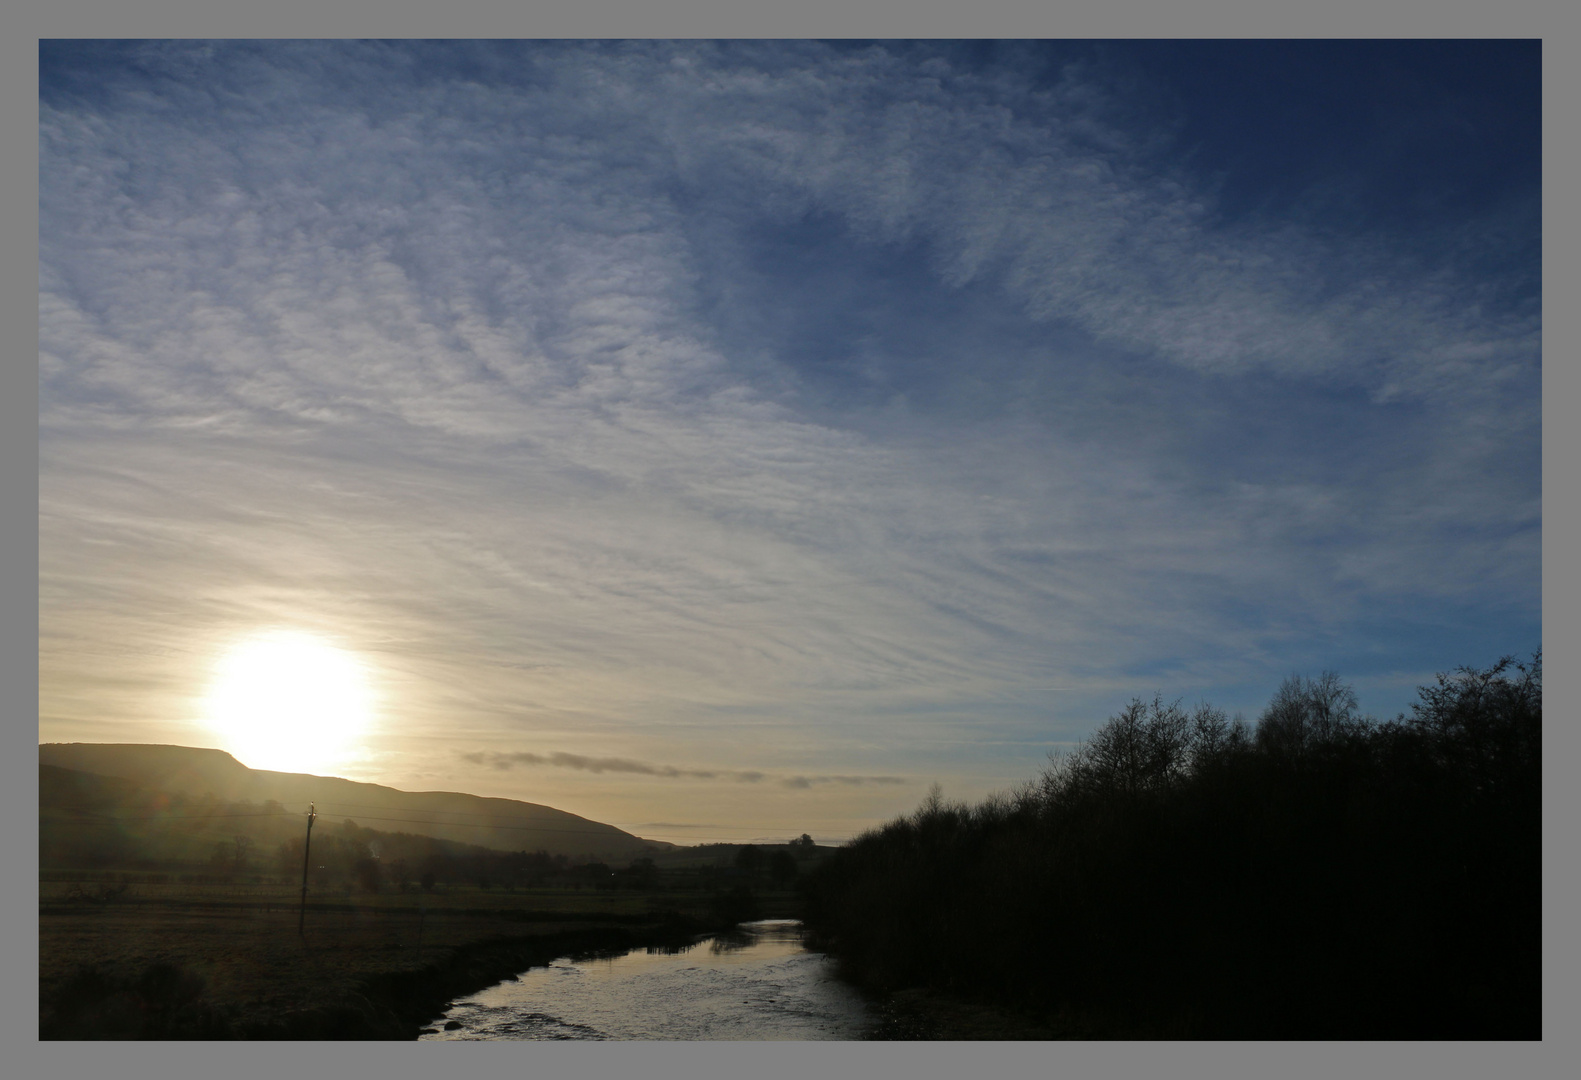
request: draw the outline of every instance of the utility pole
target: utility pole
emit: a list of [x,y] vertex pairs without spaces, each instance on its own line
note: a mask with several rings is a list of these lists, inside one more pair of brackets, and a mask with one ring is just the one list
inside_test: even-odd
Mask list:
[[299,935],[305,936],[305,906],[308,889],[307,883],[308,877],[311,831],[316,815],[315,810],[316,804],[310,802],[310,807],[307,817],[307,829],[304,850],[304,860],[301,893],[301,906],[299,916]]

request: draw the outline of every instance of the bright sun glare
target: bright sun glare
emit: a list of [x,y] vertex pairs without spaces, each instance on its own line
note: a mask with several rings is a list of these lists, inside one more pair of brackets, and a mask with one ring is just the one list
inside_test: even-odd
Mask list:
[[257,636],[235,646],[218,661],[207,705],[207,719],[233,756],[250,767],[282,771],[311,771],[345,758],[366,732],[371,718],[371,698],[362,664],[351,654],[305,632],[279,631]]

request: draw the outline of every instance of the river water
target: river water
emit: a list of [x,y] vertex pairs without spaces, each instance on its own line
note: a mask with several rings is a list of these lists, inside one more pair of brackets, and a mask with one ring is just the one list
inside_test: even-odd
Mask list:
[[[767,920],[742,924],[735,933],[708,938],[680,952],[638,949],[613,959],[575,960],[563,958],[461,1000],[430,1026],[440,1030],[419,1036],[423,1040],[859,1040],[874,1026],[874,1018],[858,994],[834,978],[830,959],[803,948],[799,921]],[[443,1030],[449,1020],[460,1024],[459,1029]]]

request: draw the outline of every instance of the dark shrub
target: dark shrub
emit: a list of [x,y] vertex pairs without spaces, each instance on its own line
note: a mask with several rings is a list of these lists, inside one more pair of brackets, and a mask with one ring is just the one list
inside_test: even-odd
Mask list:
[[1358,714],[1354,694],[1334,674],[1285,680],[1254,729],[1211,708],[1136,700],[1021,790],[971,806],[946,802],[936,788],[914,814],[854,839],[802,880],[810,942],[839,956],[850,975],[878,988],[931,985],[1044,1012],[1108,1016],[1113,1034],[1235,1038],[1541,1038],[1541,655],[1524,665],[1508,659],[1486,670],[1463,669],[1422,690],[1410,716],[1382,725]]

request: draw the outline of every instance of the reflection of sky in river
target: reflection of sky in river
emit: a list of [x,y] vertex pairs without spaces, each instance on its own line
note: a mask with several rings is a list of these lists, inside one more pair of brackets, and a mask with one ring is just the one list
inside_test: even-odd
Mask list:
[[787,919],[746,924],[740,934],[708,939],[681,953],[639,950],[614,959],[583,961],[559,960],[461,1000],[434,1027],[455,1019],[462,1028],[420,1036],[426,1040],[533,1039],[706,1040],[835,1040],[860,1038],[869,1021],[864,1003],[856,993],[835,979],[828,959],[801,947],[799,924]]

